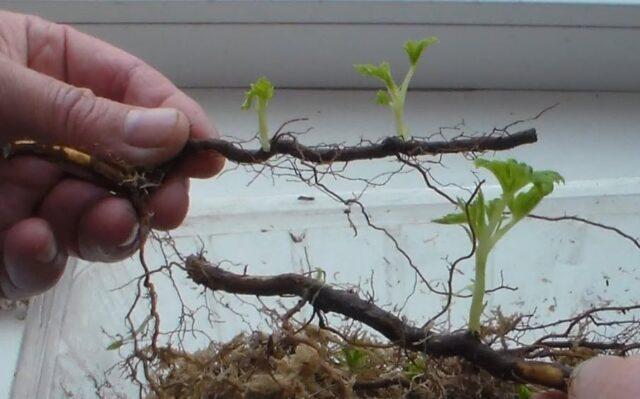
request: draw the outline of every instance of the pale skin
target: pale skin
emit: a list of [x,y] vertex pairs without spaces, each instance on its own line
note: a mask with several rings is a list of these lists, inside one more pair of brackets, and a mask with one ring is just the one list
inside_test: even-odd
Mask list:
[[[55,24],[36,17],[0,11],[0,145],[25,138],[84,149],[99,157],[124,161],[129,164],[152,166],[167,161],[180,152],[188,138],[210,138],[218,135],[200,106],[158,72],[132,55],[67,26]],[[111,195],[105,188],[68,176],[57,166],[34,157],[17,157],[9,160],[0,160],[0,297],[25,298],[42,292],[53,286],[60,277],[70,256],[96,261],[112,262],[130,256],[139,246],[139,222],[130,201]],[[214,154],[196,156],[176,168],[151,199],[152,227],[165,230],[177,227],[184,219],[188,206],[188,180],[193,177],[204,178],[213,176],[223,168],[224,160]]]
[[[181,151],[187,139],[218,137],[217,132],[199,105],[158,72],[132,55],[67,26],[55,24],[36,17],[0,11],[0,145],[19,139],[28,139],[86,149],[96,156],[122,160],[133,165],[153,166],[169,160]],[[115,197],[102,187],[68,176],[57,166],[37,158],[24,156],[0,161],[0,297],[25,298],[41,293],[52,287],[62,275],[69,256],[95,261],[113,262],[128,257],[137,250],[140,240],[137,216],[130,202],[123,198]],[[568,399],[611,399],[640,397],[640,358],[601,357],[585,362],[573,376]],[[211,178],[223,168],[224,160],[214,154],[200,154],[179,165],[151,198],[152,228],[168,230],[177,227],[184,219],[188,206],[188,178]],[[563,394],[549,393],[536,398],[566,398]]]
[[596,357],[583,363],[576,368],[572,376],[568,395],[556,392],[551,392],[535,396],[534,399],[631,399],[640,398],[640,356],[636,355],[626,358],[607,356]]

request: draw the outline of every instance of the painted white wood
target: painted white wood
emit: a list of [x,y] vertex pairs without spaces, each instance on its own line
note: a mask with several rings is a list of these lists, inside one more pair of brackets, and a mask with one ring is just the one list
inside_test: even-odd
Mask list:
[[25,323],[24,318],[19,316],[14,310],[0,310],[0,347],[2,350],[2,357],[0,361],[0,398],[9,398],[15,371],[20,353],[21,344],[25,327]]
[[593,26],[638,27],[638,0],[521,1],[505,0],[496,1],[418,0],[206,0],[34,0],[30,1],[2,0],[0,5],[7,9],[46,15],[57,21],[69,23],[145,23],[149,24],[170,23],[295,23],[312,24],[316,23],[367,24],[453,24],[488,25]]
[[[343,206],[325,198],[320,192],[288,180],[273,181],[266,175],[250,183],[255,175],[240,168],[213,180],[193,183],[191,216],[174,235],[182,252],[196,251],[204,245],[211,259],[239,262],[229,268],[239,271],[247,263],[249,273],[263,274],[307,270],[305,247],[312,267],[325,269],[328,282],[361,283],[364,290],[373,285],[379,303],[401,305],[413,288],[414,275],[386,237],[365,227],[362,218],[353,213],[359,233],[355,238],[343,211]],[[464,118],[468,132],[480,132],[531,116],[550,104],[561,103],[538,121],[522,125],[539,129],[540,142],[498,156],[514,156],[535,166],[559,170],[568,180],[538,211],[546,215],[574,213],[619,226],[636,235],[639,224],[640,168],[638,131],[640,94],[600,93],[455,92],[432,93],[416,92],[409,99],[407,118],[414,131],[426,136],[441,126],[454,126]],[[123,317],[133,289],[111,291],[140,272],[135,259],[112,265],[78,263],[55,289],[38,300],[31,308],[13,398],[93,397],[95,388],[92,380],[117,361],[117,352],[104,350],[112,340],[100,332],[102,328],[111,333],[124,333]],[[501,306],[507,312],[537,309],[540,320],[554,319],[609,298],[621,302],[631,301],[640,278],[638,250],[614,235],[579,225],[527,221],[501,243],[490,261],[490,287],[499,284],[501,270],[507,283],[519,287],[518,291],[491,295],[489,306]],[[428,221],[452,209],[424,188],[416,175],[399,175],[387,187],[370,191],[363,199],[370,207],[374,221],[391,230],[424,272],[437,281],[445,275],[445,255],[452,259],[469,250],[464,234],[456,228],[434,225]],[[274,126],[290,118],[306,116],[312,120],[291,126],[301,130],[314,125],[314,131],[301,139],[310,143],[378,139],[391,130],[391,117],[372,102],[372,91],[306,91],[294,90],[277,92],[270,119]],[[240,90],[194,90],[190,92],[206,109],[224,133],[249,138],[255,128],[254,114],[239,111],[242,94]],[[227,339],[243,329],[266,327],[254,310],[231,297],[225,299],[233,309],[248,314],[247,324],[213,301],[214,323],[199,322],[197,326],[216,339]],[[447,169],[433,169],[439,179],[470,186],[476,178],[470,173],[470,162],[455,155],[444,158]],[[414,320],[426,320],[440,305],[440,300],[419,290],[407,303],[403,313]],[[177,302],[167,281],[159,282],[162,321],[167,328],[176,322]],[[389,161],[353,162],[347,174],[372,176],[389,167]],[[186,302],[197,306],[203,299],[186,278],[176,279]],[[116,385],[109,397],[135,395],[135,389],[115,375],[110,380]],[[358,190],[358,182],[340,181],[326,183],[343,194]],[[459,300],[451,319],[459,327],[466,316],[467,303]],[[457,288],[462,290],[468,282],[471,264],[465,262]],[[203,347],[208,339],[201,336],[187,341],[188,348]],[[150,247],[149,260],[152,265],[161,265],[161,256]],[[315,201],[299,201],[300,194],[315,197]],[[305,239],[296,244],[289,233]]]
[[591,4],[520,2],[336,1],[50,1],[0,1],[0,8],[33,13],[58,21],[74,23],[78,28],[129,50],[163,71],[179,85],[189,87],[245,87],[259,75],[266,74],[282,87],[301,88],[353,88],[376,87],[377,83],[360,77],[351,69],[354,63],[390,61],[398,74],[407,64],[400,48],[406,39],[435,35],[441,38],[441,44],[429,50],[424,63],[414,81],[414,88],[457,89],[603,90],[629,91],[640,90],[640,45],[637,39],[640,27],[640,6],[627,4]]
[[640,83],[636,71],[640,70],[640,44],[636,39],[639,30],[632,28],[607,28],[519,27],[428,25],[334,25],[329,24],[295,25],[282,24],[254,25],[219,24],[218,25],[79,25],[79,28],[135,53],[165,73],[182,86],[201,87],[245,87],[261,75],[267,75],[277,86],[314,88],[379,87],[379,82],[359,76],[351,66],[356,63],[390,61],[399,77],[406,67],[406,57],[401,48],[407,38],[434,36],[440,37],[440,43],[428,50],[413,83],[415,88],[462,89],[609,90],[631,91],[640,89]]

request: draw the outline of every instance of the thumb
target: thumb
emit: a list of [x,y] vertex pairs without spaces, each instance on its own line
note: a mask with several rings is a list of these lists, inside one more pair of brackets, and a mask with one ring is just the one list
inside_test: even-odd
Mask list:
[[189,136],[189,122],[185,115],[175,109],[167,108],[150,109],[126,105],[96,96],[89,90],[72,86],[24,67],[5,59],[0,59],[0,130],[0,142],[19,139],[31,139],[43,142],[76,147],[101,157],[123,160],[133,165],[153,165],[169,159],[181,150]]
[[626,358],[610,356],[601,356],[593,358],[583,363],[577,368],[574,371],[570,385],[569,394],[569,399],[623,399],[640,398],[640,392],[640,356],[637,355]]

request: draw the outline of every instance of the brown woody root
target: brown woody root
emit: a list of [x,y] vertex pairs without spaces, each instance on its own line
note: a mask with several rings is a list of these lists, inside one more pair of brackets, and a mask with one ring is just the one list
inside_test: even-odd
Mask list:
[[414,156],[486,151],[491,150],[507,150],[525,144],[535,143],[537,139],[536,129],[529,129],[520,132],[498,136],[489,135],[473,138],[462,138],[446,141],[436,141],[416,139],[404,141],[397,137],[388,137],[380,142],[367,145],[351,146],[346,146],[329,145],[321,147],[310,147],[302,145],[293,137],[289,135],[275,135],[271,141],[270,151],[244,149],[240,145],[220,139],[196,140],[190,140],[185,148],[185,154],[194,151],[204,151],[213,150],[233,162],[247,164],[262,163],[277,155],[287,155],[308,162],[322,164],[337,162],[348,162],[358,160],[375,159],[398,155]]
[[[161,183],[164,176],[163,169],[152,172],[137,169],[129,166],[123,162],[102,160],[83,151],[69,147],[42,143],[31,140],[20,140],[5,144],[0,147],[0,159],[8,159],[18,156],[36,156],[59,165],[68,173],[74,176],[97,184],[129,199],[132,203],[141,220],[141,237],[146,237],[149,227],[149,215],[147,208],[149,190],[157,186]],[[145,240],[141,240],[141,246]]]
[[152,172],[134,168],[121,161],[104,160],[77,149],[69,147],[42,143],[31,140],[20,140],[0,146],[0,158],[8,159],[18,156],[36,156],[59,165],[68,173],[79,178],[93,182],[128,198],[132,201],[138,210],[142,211],[145,205],[149,190],[159,185],[164,177],[162,170]]
[[264,162],[277,155],[286,155],[309,162],[322,164],[381,158],[403,154],[411,156],[470,152],[492,150],[503,150],[537,141],[536,129],[530,129],[516,133],[499,136],[490,135],[474,138],[463,138],[446,141],[431,141],[414,139],[409,141],[403,141],[396,137],[389,137],[378,143],[349,147],[330,145],[322,147],[308,147],[301,144],[289,134],[277,134],[271,141],[271,149],[268,153],[261,150],[245,150],[238,144],[220,139],[198,140],[189,140],[179,156],[165,164],[152,169],[136,168],[118,160],[101,159],[79,149],[61,145],[42,143],[31,140],[20,140],[5,144],[0,147],[0,158],[8,159],[20,155],[37,156],[60,165],[72,175],[98,184],[130,199],[142,218],[147,218],[146,205],[149,191],[161,184],[166,174],[180,158],[187,157],[195,151],[215,151],[235,163],[259,163]]
[[[356,160],[375,159],[398,155],[419,156],[509,149],[525,144],[535,143],[538,137],[534,128],[515,133],[498,136],[489,135],[473,138],[463,138],[446,141],[432,141],[415,139],[404,141],[396,137],[388,137],[380,142],[368,145],[350,146],[329,145],[322,147],[310,147],[302,145],[291,135],[276,135],[271,141],[271,148],[270,152],[244,149],[238,144],[220,139],[198,140],[189,140],[178,158],[185,157],[195,151],[215,151],[231,161],[238,163],[262,163],[277,155],[287,155],[308,162],[324,164],[335,162],[347,162]],[[81,150],[66,146],[42,143],[31,140],[20,140],[0,146],[1,158],[8,159],[16,156],[27,155],[37,156],[61,165],[74,175],[94,181],[119,193],[138,196],[161,183],[165,173],[176,163],[175,159],[150,171],[142,168],[135,168],[117,160],[100,159]]]
[[21,140],[6,144],[1,147],[2,158],[9,159],[18,156],[36,156],[57,164],[64,166],[72,174],[87,178],[91,175],[92,178],[103,184],[108,188],[122,184],[130,172],[125,166],[112,162],[103,161],[85,152],[70,147],[41,143],[31,140]]
[[193,281],[214,291],[218,290],[234,294],[264,296],[275,296],[294,295],[308,301],[316,311],[337,313],[362,323],[372,328],[400,347],[437,357],[447,357],[458,356],[484,369],[497,378],[523,383],[529,383],[566,391],[571,369],[563,365],[537,361],[526,361],[508,354],[498,352],[482,342],[474,335],[468,331],[448,334],[436,334],[410,325],[394,315],[363,299],[353,292],[334,288],[320,281],[297,274],[283,274],[271,276],[251,276],[232,273],[215,266],[198,256],[189,256],[186,262],[187,272]]

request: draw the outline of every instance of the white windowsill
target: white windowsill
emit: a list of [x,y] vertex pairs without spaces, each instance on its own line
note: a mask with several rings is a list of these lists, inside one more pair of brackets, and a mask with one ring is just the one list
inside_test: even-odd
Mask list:
[[430,50],[414,81],[413,88],[436,89],[572,90],[640,91],[640,40],[640,6],[631,2],[601,3],[590,2],[440,1],[293,1],[289,0],[271,1],[153,1],[135,0],[115,1],[55,0],[17,1],[0,1],[0,8],[32,13],[61,22],[72,23],[82,30],[101,37],[138,55],[168,75],[182,87],[243,87],[260,75],[267,75],[281,87],[300,88],[374,88],[376,84],[360,77],[353,71],[351,64],[387,60],[400,72],[406,65],[401,47],[405,39],[436,35],[442,42]]

